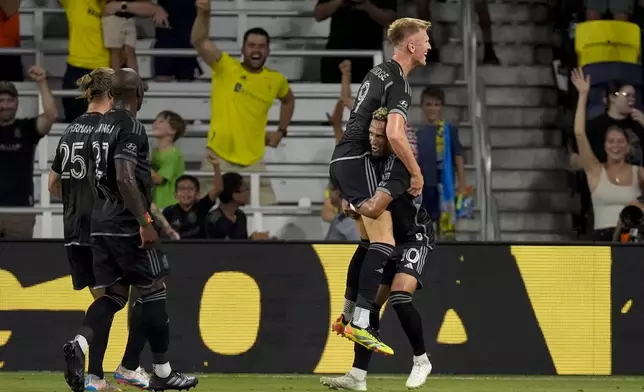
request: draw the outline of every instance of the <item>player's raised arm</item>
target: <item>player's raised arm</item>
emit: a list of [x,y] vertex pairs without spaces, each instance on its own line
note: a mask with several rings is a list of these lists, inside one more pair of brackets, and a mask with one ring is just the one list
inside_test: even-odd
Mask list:
[[387,103],[387,108],[389,111],[387,118],[386,135],[396,156],[401,160],[411,175],[412,178],[409,192],[415,197],[421,194],[423,186],[423,180],[420,168],[418,164],[406,134],[407,113],[411,102],[410,92],[406,81],[400,80],[391,86],[392,91],[388,94]]
[[209,66],[211,66],[220,60],[222,56],[221,49],[217,48],[210,38],[210,28],[211,6],[210,0],[197,0],[195,4],[197,11],[197,15],[192,27],[191,34],[191,43],[197,50],[199,54]]

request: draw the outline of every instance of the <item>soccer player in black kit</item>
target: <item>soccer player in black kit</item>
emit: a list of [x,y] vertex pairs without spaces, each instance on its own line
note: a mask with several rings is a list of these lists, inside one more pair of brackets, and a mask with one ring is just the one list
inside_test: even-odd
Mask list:
[[[407,191],[410,184],[410,175],[401,161],[392,153],[385,134],[386,109],[382,108],[375,112],[370,129],[370,141],[373,160],[382,174],[375,195],[362,204],[363,216],[376,217],[380,215],[388,208],[391,212],[393,223],[393,235],[397,245],[394,251],[384,265],[381,280],[374,301],[376,312],[372,313],[370,323],[374,329],[378,330],[380,308],[388,299],[398,316],[402,327],[410,342],[414,354],[412,371],[405,385],[410,389],[416,389],[423,385],[433,368],[427,355],[424,341],[421,315],[412,303],[412,295],[417,288],[422,288],[421,276],[425,265],[428,253],[432,251],[435,243],[435,235],[430,217],[422,206],[420,197],[411,196]],[[338,377],[322,377],[320,382],[331,389],[354,390],[366,390],[366,375],[372,351],[356,343],[354,349],[355,353],[353,367],[346,375]],[[343,206],[347,215],[356,218],[360,217],[346,201]]]
[[[112,108],[112,100],[109,93],[113,71],[109,68],[99,68],[80,78],[77,82],[82,98],[88,100],[88,111],[72,122],[63,133],[57,147],[48,182],[50,193],[62,199],[64,207],[64,236],[74,289],[81,290],[88,286],[95,300],[104,294],[102,289],[94,289],[95,281],[93,269],[93,256],[90,244],[90,224],[94,201],[93,187],[89,179],[93,170],[90,166],[91,151],[89,139],[92,131],[102,118],[103,114]],[[89,350],[90,356],[88,371],[89,375],[85,380],[85,389],[106,391],[119,390],[104,379],[103,361],[108,342],[110,323],[105,330],[96,331],[93,343]],[[119,382],[141,388],[148,388],[149,377],[141,367],[128,373],[120,366],[115,372],[115,376]],[[142,349],[145,344],[145,336],[141,336],[141,325],[134,322],[137,318],[132,316],[126,352],[132,352],[136,346]]]
[[[95,170],[94,181],[96,196],[91,223],[91,230],[96,288],[105,288],[107,294],[94,301],[90,306],[75,339],[65,344],[63,348],[66,362],[65,378],[74,392],[82,391],[82,380],[84,376],[85,347],[93,341],[97,331],[101,331],[110,323],[115,313],[122,309],[127,301],[130,285],[136,286],[141,294],[135,305],[141,307],[140,315],[144,332],[152,352],[153,372],[148,388],[156,391],[189,389],[197,385],[198,379],[173,370],[166,358],[169,341],[169,320],[166,308],[166,290],[164,280],[169,268],[168,261],[158,247],[158,237],[150,215],[152,181],[148,159],[150,148],[144,126],[135,117],[142,104],[144,90],[142,80],[133,69],[119,69],[112,76],[110,93],[114,99],[113,109],[105,114],[90,136]],[[139,364],[128,364],[124,357],[123,366],[131,370]],[[127,350],[124,356],[129,357]]]
[[[361,205],[375,193],[379,175],[370,160],[369,129],[373,111],[383,106],[388,110],[386,133],[392,148],[411,176],[408,192],[415,197],[420,195],[423,185],[422,175],[406,136],[405,127],[407,120],[407,112],[411,103],[411,91],[406,77],[412,69],[425,64],[425,56],[430,48],[428,33],[429,22],[411,18],[404,18],[394,21],[386,33],[394,48],[392,59],[375,67],[368,73],[358,91],[351,114],[342,138],[335,148],[330,165],[330,179],[342,195],[360,214]],[[360,284],[347,284],[343,314],[332,326],[333,330],[374,351],[393,356],[393,350],[382,342],[375,331],[369,324],[370,313],[374,313],[376,308],[373,302],[381,276],[378,270],[391,254],[395,245],[392,229],[392,215],[386,211],[374,219],[363,215],[358,222],[363,241],[353,256],[348,269],[348,281],[357,280]],[[350,321],[349,328],[344,329]],[[352,313],[351,317],[345,316]]]

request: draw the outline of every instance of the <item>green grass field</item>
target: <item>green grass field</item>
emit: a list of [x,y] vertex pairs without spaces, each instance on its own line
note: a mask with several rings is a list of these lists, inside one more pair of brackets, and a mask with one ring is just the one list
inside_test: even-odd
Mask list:
[[[432,376],[420,391],[443,392],[607,392],[612,391],[627,392],[644,391],[644,377],[478,377],[474,376],[454,377]],[[318,392],[328,390],[319,384],[319,376],[282,375],[278,376],[264,375],[202,375],[199,386],[192,391],[231,391],[282,392],[288,391],[299,392]],[[0,371],[0,392],[65,392],[69,390],[59,373],[16,373]],[[373,376],[368,379],[368,391],[407,391],[404,385],[406,376]],[[123,388],[124,392],[129,391],[135,392],[136,389]]]

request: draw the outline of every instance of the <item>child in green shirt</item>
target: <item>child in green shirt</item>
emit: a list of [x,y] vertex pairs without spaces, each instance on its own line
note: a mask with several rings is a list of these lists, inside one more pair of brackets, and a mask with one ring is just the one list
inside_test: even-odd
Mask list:
[[180,149],[175,146],[175,142],[185,133],[186,125],[181,116],[174,112],[165,110],[159,113],[153,125],[152,135],[157,138],[157,144],[151,155],[152,175],[152,179],[155,185],[153,189],[153,200],[157,207],[162,210],[166,207],[177,203],[175,196],[175,183],[177,178],[184,174],[185,168],[184,158]]

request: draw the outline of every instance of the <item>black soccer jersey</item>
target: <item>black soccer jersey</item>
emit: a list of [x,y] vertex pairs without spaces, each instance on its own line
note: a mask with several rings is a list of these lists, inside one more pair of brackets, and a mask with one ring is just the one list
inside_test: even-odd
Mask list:
[[102,113],[85,113],[73,121],[66,129],[60,139],[57,147],[55,156],[51,169],[60,175],[64,210],[64,237],[67,244],[80,245],[89,245],[91,216],[94,203],[93,187],[88,178],[90,167],[91,149],[90,136],[94,128],[102,118]]
[[144,126],[126,110],[114,109],[104,115],[102,120],[96,127],[91,136],[91,141],[96,170],[95,171],[94,187],[96,192],[96,201],[92,216],[92,236],[105,235],[109,236],[134,235],[139,232],[139,225],[136,218],[126,207],[122,196],[118,188],[115,166],[115,159],[124,159],[136,164],[135,174],[138,187],[148,209],[152,203],[152,183],[149,159],[150,147]]
[[390,113],[399,113],[407,122],[407,114],[411,101],[411,89],[400,65],[392,59],[386,62],[376,66],[366,75],[359,89],[354,102],[354,107],[351,113],[342,138],[333,154],[333,159],[365,153],[369,151],[369,128],[373,112],[380,107],[386,107]]
[[422,204],[422,196],[414,198],[407,191],[410,185],[410,175],[402,162],[393,154],[378,163],[382,176],[378,185],[377,190],[385,192],[391,195],[394,199],[390,204],[388,208],[392,215],[393,231],[394,237],[396,244],[404,244],[412,242],[418,242],[433,248],[435,243],[435,234],[431,219]]

